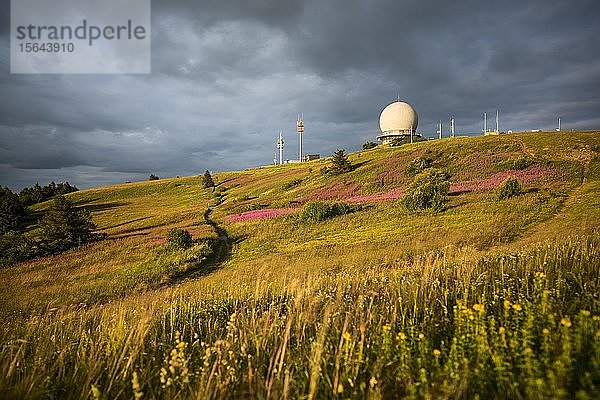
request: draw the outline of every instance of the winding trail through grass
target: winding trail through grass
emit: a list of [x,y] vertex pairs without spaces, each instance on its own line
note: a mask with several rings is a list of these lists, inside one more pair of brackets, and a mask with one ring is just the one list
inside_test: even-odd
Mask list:
[[206,224],[210,225],[217,235],[217,238],[219,243],[218,248],[214,253],[214,258],[213,262],[220,264],[225,261],[230,257],[231,253],[231,241],[226,230],[219,226],[216,221],[212,220],[210,217],[213,209],[209,208],[204,212],[204,217]]
[[161,286],[170,286],[179,285],[185,281],[202,277],[207,275],[219,269],[223,263],[229,259],[231,255],[231,240],[226,230],[219,226],[217,222],[213,220],[210,216],[213,210],[209,206],[204,213],[204,217],[205,223],[211,227],[217,235],[214,246],[214,250],[208,258],[204,259],[183,273],[171,277],[168,281],[163,283]]

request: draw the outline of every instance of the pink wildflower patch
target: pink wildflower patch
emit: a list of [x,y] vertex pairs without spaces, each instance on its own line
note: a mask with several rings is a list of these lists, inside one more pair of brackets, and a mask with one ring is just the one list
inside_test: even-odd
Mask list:
[[337,181],[316,190],[307,198],[310,199],[316,199],[321,200],[338,198],[336,199],[343,199],[351,197],[357,195],[359,189],[361,185],[356,182]]
[[279,208],[275,209],[262,209],[249,211],[231,215],[224,217],[224,221],[231,222],[235,222],[250,221],[260,219],[269,218],[286,215],[293,213],[297,210],[296,209],[290,208]]
[[526,185],[545,178],[554,178],[559,176],[559,172],[555,169],[547,168],[537,165],[533,165],[523,170],[510,170],[499,172],[488,178],[474,179],[474,180],[459,182],[451,184],[449,192],[454,193],[490,190],[498,187],[509,177],[516,177],[522,184]]
[[404,188],[394,188],[389,191],[377,193],[369,195],[349,197],[347,200],[348,203],[358,203],[373,202],[395,200],[400,199],[404,193]]

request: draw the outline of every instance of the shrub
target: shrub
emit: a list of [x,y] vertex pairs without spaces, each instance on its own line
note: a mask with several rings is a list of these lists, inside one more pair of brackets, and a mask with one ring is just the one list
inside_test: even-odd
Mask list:
[[160,179],[157,175],[153,174],[150,174],[149,179],[151,181],[155,180],[159,180]]
[[352,165],[349,160],[344,150],[339,148],[332,156],[332,165],[328,172],[335,174],[340,174],[348,172],[352,170]]
[[377,147],[378,144],[374,142],[370,141],[366,141],[362,146],[362,149],[364,150],[368,150]]
[[7,265],[22,261],[34,256],[35,251],[26,236],[18,232],[10,232],[0,236],[0,265]]
[[534,160],[526,156],[521,155],[517,158],[507,160],[501,163],[501,166],[506,169],[519,170],[523,170],[534,164],[535,162]]
[[407,174],[411,176],[414,176],[422,172],[431,166],[432,161],[429,159],[421,157],[418,157],[409,163],[406,169]]
[[191,234],[187,230],[179,228],[175,228],[168,231],[168,244],[175,248],[182,249],[186,249],[192,247],[192,238]]
[[62,251],[94,241],[99,237],[93,233],[97,226],[92,222],[90,212],[83,209],[78,209],[67,199],[61,195],[54,199],[49,209],[40,222],[41,233],[41,238],[47,251],[53,253]]
[[410,210],[421,210],[430,209],[436,212],[442,211],[445,200],[446,200],[450,185],[447,175],[439,169],[431,168],[417,175],[407,189],[402,199],[405,206]]
[[214,188],[215,186],[215,184],[211,174],[208,170],[206,170],[203,176],[202,181],[204,188]]
[[497,195],[499,200],[508,199],[520,195],[522,191],[522,186],[518,179],[514,177],[509,177],[497,188]]
[[306,203],[297,217],[302,221],[307,222],[320,222],[338,216],[347,214],[353,211],[353,208],[349,205],[345,203],[328,203],[317,201]]

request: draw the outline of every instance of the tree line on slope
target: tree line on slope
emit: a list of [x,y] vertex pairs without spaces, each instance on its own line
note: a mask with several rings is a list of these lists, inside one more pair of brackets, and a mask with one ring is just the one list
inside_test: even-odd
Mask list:
[[8,188],[0,187],[0,265],[6,265],[40,256],[58,253],[99,239],[103,236],[95,233],[96,225],[92,222],[90,212],[84,209],[79,209],[70,201],[61,194],[55,197],[46,213],[41,218],[37,224],[28,224],[27,220],[30,215],[27,208],[20,200],[20,196],[14,193]]

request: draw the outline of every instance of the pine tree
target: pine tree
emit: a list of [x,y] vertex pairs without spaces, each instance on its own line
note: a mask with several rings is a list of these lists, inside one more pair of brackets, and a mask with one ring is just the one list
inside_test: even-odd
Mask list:
[[340,174],[348,172],[352,170],[352,165],[349,160],[344,150],[343,149],[339,149],[335,151],[332,157],[332,166],[329,172],[336,174]]
[[19,196],[15,194],[8,188],[0,187],[0,235],[12,231],[18,231],[22,226],[26,212],[19,200]]
[[206,170],[203,176],[203,180],[202,180],[204,188],[214,188],[215,186],[215,184],[209,170]]
[[86,210],[80,210],[75,207],[71,201],[60,195],[55,198],[50,208],[41,220],[40,225],[42,233],[42,239],[48,251],[53,253],[62,251],[91,242],[95,239],[94,231],[97,226],[92,222],[90,213]]

